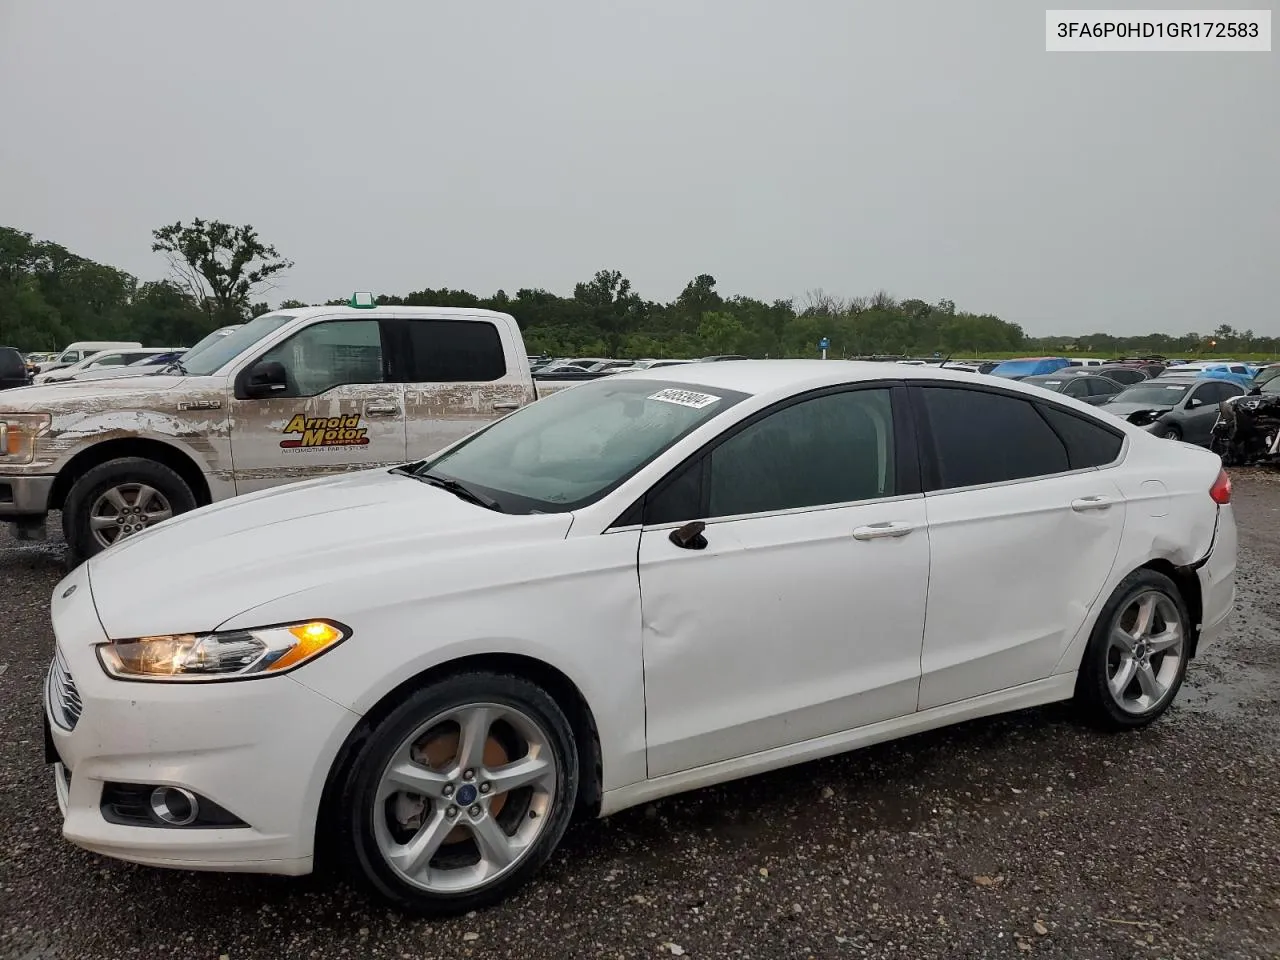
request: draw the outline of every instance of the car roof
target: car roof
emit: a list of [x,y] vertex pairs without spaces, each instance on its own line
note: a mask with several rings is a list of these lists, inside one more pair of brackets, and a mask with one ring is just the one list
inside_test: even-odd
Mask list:
[[714,363],[692,363],[654,369],[628,370],[614,375],[611,379],[641,379],[726,389],[748,394],[791,393],[848,383],[894,380],[900,381],[933,380],[972,384],[981,383],[1008,389],[1023,389],[1030,394],[1035,388],[1021,388],[1016,381],[993,380],[985,375],[931,366],[918,366],[866,361],[796,359],[792,360],[749,360]]
[[474,307],[407,306],[387,304],[374,307],[359,308],[343,305],[279,309],[258,316],[281,315],[299,318],[340,315],[355,317],[373,317],[393,315],[444,317],[464,319],[468,318],[511,319],[510,314]]

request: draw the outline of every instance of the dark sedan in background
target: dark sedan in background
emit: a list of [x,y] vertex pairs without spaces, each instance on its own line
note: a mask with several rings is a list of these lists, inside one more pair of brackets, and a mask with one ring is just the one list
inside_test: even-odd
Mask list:
[[[1026,377],[1022,379],[1023,383],[1066,395],[1092,405],[1104,404],[1122,392],[1124,388],[1121,384],[1105,376],[1095,375],[1090,368],[1070,368],[1072,373],[1052,374]],[[1087,372],[1073,372],[1078,369]]]

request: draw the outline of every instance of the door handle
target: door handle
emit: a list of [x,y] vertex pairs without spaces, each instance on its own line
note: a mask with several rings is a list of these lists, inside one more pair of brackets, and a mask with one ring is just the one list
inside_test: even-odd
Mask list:
[[1094,495],[1071,500],[1071,508],[1077,512],[1083,512],[1109,509],[1113,503],[1113,499],[1105,496],[1098,495]]
[[399,408],[394,402],[371,402],[365,405],[365,413],[372,416],[379,415],[394,415],[399,413]]
[[916,529],[916,525],[904,522],[885,522],[861,526],[854,529],[853,534],[854,539],[865,541],[870,540],[888,538],[899,538],[907,535]]
[[494,402],[492,406],[495,411],[516,410],[522,405],[516,401],[500,401],[498,402]]

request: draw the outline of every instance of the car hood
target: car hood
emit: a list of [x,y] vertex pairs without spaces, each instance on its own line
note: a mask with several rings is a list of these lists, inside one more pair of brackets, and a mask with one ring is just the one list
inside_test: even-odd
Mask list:
[[199,380],[209,380],[212,385],[224,382],[217,378],[197,378],[178,375],[157,376],[133,377],[86,381],[69,380],[20,388],[6,392],[0,400],[0,410],[19,412],[31,411],[55,413],[65,411],[77,411],[98,406],[118,404],[125,394],[149,394],[165,392],[185,383],[189,389]]
[[438,560],[446,554],[490,549],[503,544],[565,538],[572,523],[572,514],[508,515],[474,505],[442,489],[384,470],[373,470],[293,484],[235,498],[176,517],[97,555],[86,564],[99,617],[108,636],[114,638],[211,630],[239,614],[293,593],[334,583],[334,591],[349,590],[354,578]]
[[1135,413],[1143,411],[1149,411],[1161,413],[1174,409],[1175,404],[1140,403],[1130,402],[1111,402],[1104,404],[1098,408],[1121,418],[1126,418]]

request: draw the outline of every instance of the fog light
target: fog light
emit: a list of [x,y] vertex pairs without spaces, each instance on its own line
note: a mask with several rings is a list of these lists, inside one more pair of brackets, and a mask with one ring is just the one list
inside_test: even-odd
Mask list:
[[165,823],[174,826],[186,826],[194,823],[199,814],[199,803],[196,796],[191,791],[177,787],[160,786],[151,791],[150,800],[152,812]]

